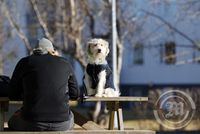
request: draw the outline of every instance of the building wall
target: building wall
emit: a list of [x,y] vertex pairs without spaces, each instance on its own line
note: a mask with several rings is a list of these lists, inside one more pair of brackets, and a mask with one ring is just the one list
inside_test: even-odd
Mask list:
[[[153,31],[154,31],[151,36],[140,41],[146,46],[144,49],[144,63],[140,65],[135,65],[133,62],[133,44],[125,44],[123,63],[122,71],[121,76],[121,83],[130,85],[131,84],[135,85],[138,84],[146,85],[163,84],[200,84],[200,64],[196,62],[191,62],[195,53],[198,58],[199,52],[197,49],[194,50],[190,41],[189,41],[178,33],[171,29],[165,24],[159,28],[154,32],[158,25],[162,25],[164,23],[157,18],[150,16],[145,19],[145,23],[142,29],[143,30],[141,35],[144,37]],[[179,20],[181,16],[177,17],[178,13],[185,14],[178,10],[180,8],[175,1],[168,5],[168,9],[163,5],[156,6],[156,8],[152,6],[147,5],[151,3],[146,1],[148,2],[144,4],[139,3],[140,7],[155,14],[160,16],[174,27],[180,31],[185,34],[194,41],[198,41],[200,38],[200,28],[196,25],[200,20],[199,18],[192,19],[191,16],[187,16],[183,17],[181,21]],[[177,44],[176,51],[177,56],[176,59],[176,63],[169,65],[161,62],[161,56],[160,49],[159,45],[163,45],[168,41],[173,41]]]
[[124,60],[121,76],[121,83],[124,84],[174,84],[199,84],[200,82],[200,74],[199,76],[200,68],[200,64],[197,63],[193,64],[173,65],[167,65],[164,63],[160,63],[159,60],[159,56],[156,56],[152,53],[156,51],[154,50],[148,50],[148,49],[144,51],[145,55],[145,60],[143,65],[135,65],[130,62],[132,62],[130,57],[131,53],[132,52],[127,50],[129,49],[124,50],[129,52],[126,53],[125,51]]

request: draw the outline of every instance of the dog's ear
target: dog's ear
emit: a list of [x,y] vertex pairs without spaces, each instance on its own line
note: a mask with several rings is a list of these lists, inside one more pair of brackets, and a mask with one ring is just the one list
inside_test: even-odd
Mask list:
[[90,47],[91,46],[90,43],[88,43],[87,50],[89,56],[93,55],[92,54]]
[[106,57],[108,55],[110,51],[109,48],[109,43],[108,42],[104,40],[104,41],[106,48]]
[[109,51],[109,46],[107,46],[106,52],[106,56],[109,54],[110,50]]

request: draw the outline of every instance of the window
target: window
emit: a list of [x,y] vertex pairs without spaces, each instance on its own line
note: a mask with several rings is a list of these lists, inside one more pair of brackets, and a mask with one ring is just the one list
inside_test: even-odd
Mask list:
[[133,63],[139,65],[143,64],[144,62],[144,58],[143,54],[144,48],[143,44],[139,43],[138,43],[134,46],[133,59]]
[[193,54],[193,60],[194,62],[199,64],[200,62],[200,49],[198,48],[194,50],[192,51],[194,51]]
[[176,62],[176,44],[173,42],[166,42],[165,45],[165,56],[164,54],[165,58],[164,56],[164,62],[167,64],[175,64]]
[[192,50],[192,62],[195,63],[200,64],[200,40],[195,40],[196,44],[196,46],[191,45],[191,50],[192,48],[191,52]]

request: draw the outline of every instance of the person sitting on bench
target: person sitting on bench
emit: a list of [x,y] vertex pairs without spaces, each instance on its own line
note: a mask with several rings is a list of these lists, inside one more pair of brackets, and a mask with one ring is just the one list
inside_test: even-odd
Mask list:
[[52,44],[48,39],[44,38],[39,40],[38,47],[33,50],[33,54],[21,59],[17,64],[12,76],[9,86],[9,96],[10,100],[22,100],[23,102],[22,108],[14,113],[8,122],[9,129],[17,131],[63,131],[73,129],[74,123],[74,117],[69,107],[69,99],[75,100],[79,99],[80,93],[73,69],[69,63],[66,59],[56,55],[56,53]]

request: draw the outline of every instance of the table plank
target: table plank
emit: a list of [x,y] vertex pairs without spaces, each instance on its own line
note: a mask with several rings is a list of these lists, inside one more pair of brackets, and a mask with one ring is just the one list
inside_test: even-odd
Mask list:
[[[148,101],[148,97],[142,97],[126,96],[122,96],[118,97],[89,97],[84,99],[83,101],[88,101],[86,102],[93,101],[133,101],[137,102],[137,101],[139,102],[144,101]],[[0,101],[5,101],[9,101],[10,105],[11,104],[22,104],[22,101],[10,101],[9,100],[9,98],[5,97],[0,97]]]
[[0,97],[0,102],[5,102],[9,101],[9,98],[7,97]]
[[122,96],[118,97],[89,97],[84,99],[84,101],[88,102],[93,101],[107,101],[105,102],[112,101],[132,101],[137,102],[138,101],[139,102],[144,101],[148,101],[148,97],[139,97],[125,96]]

